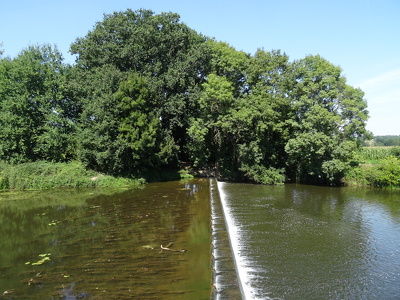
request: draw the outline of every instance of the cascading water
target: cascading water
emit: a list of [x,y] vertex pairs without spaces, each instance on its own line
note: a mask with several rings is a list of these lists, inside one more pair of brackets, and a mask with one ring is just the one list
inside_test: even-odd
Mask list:
[[242,294],[240,290],[233,257],[228,232],[227,233],[225,218],[218,191],[218,187],[215,179],[210,179],[210,189],[212,228],[212,243],[213,247],[212,250],[214,275],[213,282],[214,280],[213,299],[218,300],[229,300],[240,299],[242,298]]
[[400,240],[399,193],[395,191],[386,191],[358,188],[334,188],[299,185],[269,186],[218,182],[219,196],[224,216],[234,263],[243,299],[400,299]]
[[217,182],[217,184],[223,212],[226,224],[226,228],[229,236],[229,239],[232,250],[235,267],[237,273],[239,285],[243,299],[255,299],[254,293],[249,285],[251,269],[247,268],[243,258],[241,255],[242,247],[240,244],[240,237],[242,233],[239,226],[235,222],[231,211],[227,201],[227,197],[224,191],[223,182]]

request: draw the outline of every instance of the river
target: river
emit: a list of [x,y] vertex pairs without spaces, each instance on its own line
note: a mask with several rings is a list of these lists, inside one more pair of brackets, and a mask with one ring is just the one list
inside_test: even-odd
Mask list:
[[[196,179],[191,181],[179,181],[148,184],[139,189],[129,190],[97,189],[8,192],[0,193],[0,299],[191,299],[210,299],[212,281],[210,256],[211,255],[209,181]],[[181,251],[162,250],[160,246],[166,247],[170,242],[174,242],[168,249]]]
[[190,180],[148,184],[138,189],[97,189],[8,192],[0,193],[0,299],[214,299],[218,300],[251,299],[400,299],[400,192],[366,188],[335,188],[300,185],[270,186],[217,182],[212,179],[194,179]]
[[299,185],[267,186],[244,184],[218,183],[221,197],[225,212],[244,299],[400,299],[400,193],[375,189],[346,187],[334,188]]

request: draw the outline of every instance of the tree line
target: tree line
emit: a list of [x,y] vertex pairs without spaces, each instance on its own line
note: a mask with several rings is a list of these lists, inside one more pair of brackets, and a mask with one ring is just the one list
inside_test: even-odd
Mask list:
[[214,168],[220,178],[250,181],[268,184],[279,184],[286,180],[325,184],[337,184],[349,166],[354,153],[371,134],[365,128],[368,117],[367,105],[362,91],[347,84],[340,68],[318,55],[311,55],[291,62],[286,54],[278,50],[269,51],[259,50],[253,55],[239,51],[227,44],[200,34],[180,21],[179,15],[174,13],[156,14],[149,10],[127,10],[106,15],[88,33],[71,44],[70,53],[77,55],[75,64],[66,64],[57,48],[48,45],[32,46],[25,49],[15,58],[4,57],[0,59],[0,160],[14,164],[38,161],[62,162],[79,161],[88,169],[119,176],[139,176],[155,170],[178,168],[183,162],[199,169]]
[[374,136],[372,140],[365,141],[364,146],[371,147],[378,147],[389,146],[387,147],[396,146],[400,146],[400,136],[392,135],[386,135],[384,136]]

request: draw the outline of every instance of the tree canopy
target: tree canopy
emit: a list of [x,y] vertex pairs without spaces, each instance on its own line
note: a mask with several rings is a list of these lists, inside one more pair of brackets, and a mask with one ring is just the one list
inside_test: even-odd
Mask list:
[[0,160],[15,163],[40,160],[57,161],[80,160],[87,168],[114,175],[134,176],[158,169],[177,168],[183,163],[199,168],[213,168],[221,178],[272,184],[279,184],[286,180],[327,184],[337,184],[349,166],[353,153],[370,134],[365,128],[368,117],[367,105],[362,91],[348,85],[341,69],[318,55],[310,55],[300,60],[290,61],[288,56],[279,50],[265,51],[260,49],[253,55],[239,51],[227,44],[201,35],[180,21],[179,15],[172,13],[156,14],[149,10],[128,10],[105,15],[86,36],[77,39],[71,46],[71,53],[76,54],[76,64],[66,65],[57,49],[48,45],[28,47],[15,58],[0,58]]

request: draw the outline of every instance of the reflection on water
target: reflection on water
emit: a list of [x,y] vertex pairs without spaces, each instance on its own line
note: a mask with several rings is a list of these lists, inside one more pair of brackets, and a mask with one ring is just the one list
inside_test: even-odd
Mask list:
[[[148,299],[209,299],[211,291],[210,248],[210,214],[209,185],[207,180],[186,181],[150,184],[141,189],[121,191],[103,190],[75,190],[38,192],[6,193],[0,194],[0,299]],[[161,250],[160,245],[166,246],[171,242],[170,250]],[[186,252],[173,251],[182,249]]]
[[236,234],[231,237],[238,246],[238,256],[247,277],[241,281],[250,292],[247,298],[264,299],[400,299],[400,193],[358,188],[333,188],[293,185],[274,187],[255,185],[221,183],[223,197],[225,193],[228,208]]

